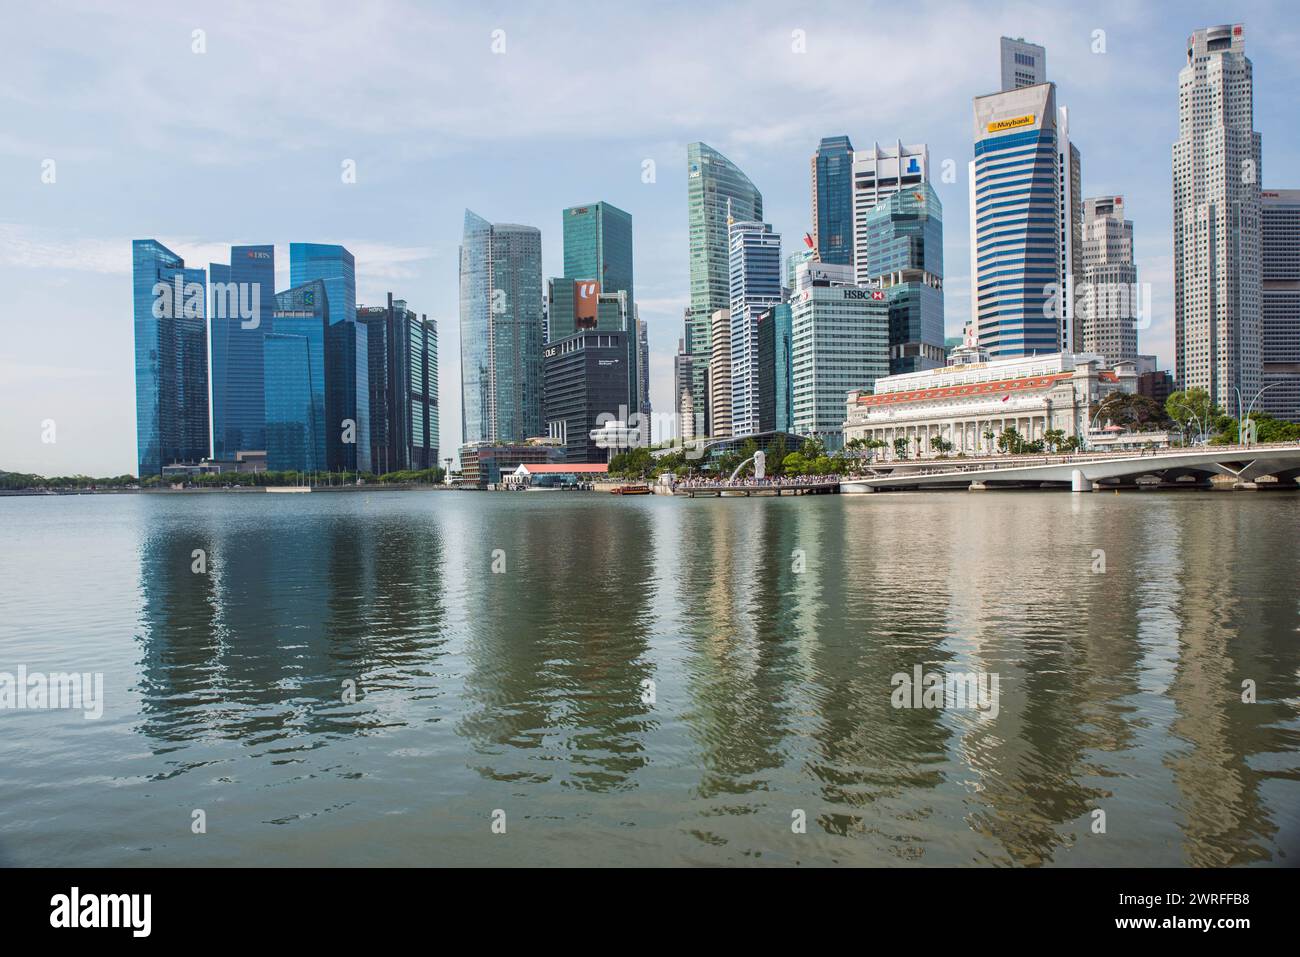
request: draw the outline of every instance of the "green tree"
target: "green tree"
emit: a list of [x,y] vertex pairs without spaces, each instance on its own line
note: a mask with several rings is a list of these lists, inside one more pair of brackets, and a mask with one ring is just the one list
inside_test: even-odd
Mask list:
[[1185,435],[1189,436],[1194,433],[1201,437],[1209,433],[1211,416],[1214,408],[1207,390],[1200,388],[1192,388],[1171,393],[1165,404],[1165,411],[1168,417]]
[[1015,428],[1009,426],[997,437],[997,444],[1000,451],[1012,454],[1019,454],[1024,450],[1025,440]]
[[791,477],[798,477],[807,473],[808,463],[804,456],[801,452],[796,451],[786,455],[782,462],[782,470],[785,475]]

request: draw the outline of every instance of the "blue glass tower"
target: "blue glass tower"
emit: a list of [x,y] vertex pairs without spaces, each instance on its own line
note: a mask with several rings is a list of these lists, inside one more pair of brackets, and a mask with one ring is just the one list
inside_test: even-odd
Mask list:
[[263,342],[266,334],[271,331],[275,303],[274,280],[274,247],[270,245],[232,247],[230,265],[211,264],[209,268],[212,291],[211,329],[212,349],[212,429],[214,458],[230,460],[240,451],[266,450]]
[[970,181],[972,228],[972,319],[979,346],[995,358],[1054,353],[1061,350],[1057,300],[1062,279],[1061,252],[1060,151],[1054,85],[1045,83],[974,99],[974,153]]
[[323,280],[329,307],[329,324],[326,341],[326,409],[327,463],[330,469],[353,471],[369,469],[370,459],[368,384],[368,352],[365,328],[356,323],[355,259],[348,249],[337,244],[290,243],[290,279],[293,287],[314,280]]
[[356,320],[355,261],[351,252],[339,244],[290,243],[290,286],[296,287],[313,280],[323,281],[329,305],[329,318],[330,324]]
[[822,138],[812,159],[813,229],[820,261],[852,266],[854,245],[853,174],[853,146],[847,136]]
[[326,468],[325,420],[326,398],[325,347],[329,315],[327,295],[323,281],[316,280],[275,295],[272,327],[264,338],[264,392],[267,468],[273,471],[312,471]]
[[138,476],[160,475],[164,466],[176,463],[195,464],[209,456],[207,344],[205,312],[207,289],[203,269],[185,268],[184,260],[156,240],[135,240],[132,245]]
[[870,283],[884,288],[888,292],[890,336],[890,375],[943,367],[945,360],[942,230],[942,208],[937,194],[927,181],[899,191],[882,200],[867,213],[866,274]]

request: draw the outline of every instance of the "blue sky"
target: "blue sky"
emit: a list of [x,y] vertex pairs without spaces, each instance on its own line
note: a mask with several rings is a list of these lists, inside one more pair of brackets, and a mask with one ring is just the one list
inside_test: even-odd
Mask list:
[[[421,3],[11,4],[0,37],[0,324],[0,470],[114,475],[135,470],[130,239],[157,237],[197,267],[226,260],[233,243],[275,243],[280,286],[287,286],[289,241],[342,242],[356,253],[358,301],[379,304],[389,290],[440,323],[442,448],[453,450],[459,439],[458,241],[464,209],[542,229],[545,275],[562,272],[561,209],[604,198],[634,215],[636,282],[642,317],[650,323],[652,398],[656,411],[669,411],[672,361],[688,294],[685,146],[698,138],[721,150],[745,169],[764,194],[767,216],[792,251],[809,225],[809,158],[821,136],[848,134],[856,145],[927,142],[936,179],[945,159],[954,159],[959,181],[935,184],[944,205],[948,333],[955,336],[969,312],[966,165],[971,156],[971,98],[997,89],[999,35],[1023,36],[1048,47],[1048,69],[1083,154],[1084,195],[1121,193],[1134,225],[1140,280],[1152,283],[1155,317],[1139,348],[1171,361],[1171,149],[1177,134],[1177,78],[1189,32],[1214,23],[1242,22],[1255,72],[1255,126],[1263,135],[1263,186],[1300,187],[1295,91],[1300,85],[1300,19],[1292,3],[789,3],[732,4]],[[357,182],[342,183],[343,161],[356,161]],[[42,443],[42,422],[55,420],[56,442]],[[206,53],[192,52],[194,30],[204,30]],[[641,181],[646,159],[655,161],[655,183]],[[806,53],[792,50],[795,30],[805,31]],[[505,53],[492,52],[495,30],[504,31]],[[43,162],[53,159],[54,183],[42,182]],[[1093,53],[1097,30],[1104,31],[1105,53]]]

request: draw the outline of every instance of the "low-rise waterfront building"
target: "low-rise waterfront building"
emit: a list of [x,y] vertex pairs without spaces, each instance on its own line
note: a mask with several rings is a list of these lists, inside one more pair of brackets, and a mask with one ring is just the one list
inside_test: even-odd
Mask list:
[[1060,430],[1066,439],[1073,436],[1085,443],[1100,401],[1112,391],[1137,392],[1137,375],[1133,363],[1120,363],[1108,369],[1097,355],[1061,353],[991,360],[970,345],[956,352],[946,368],[878,378],[873,392],[855,391],[848,393],[844,438],[884,441],[883,457],[895,458],[894,441],[906,439],[909,456],[939,454],[934,438],[951,444],[947,454],[981,454],[996,450],[996,437],[1013,428],[1027,441],[1043,440],[1048,430]]
[[512,472],[502,477],[502,484],[510,486],[542,488],[553,488],[586,484],[608,480],[608,465],[601,463],[552,463],[534,464],[521,464]]
[[563,464],[564,449],[556,445],[539,442],[498,445],[487,443],[475,443],[462,446],[459,453],[461,470],[457,484],[463,487],[482,488],[502,483],[502,476],[512,473],[522,464],[532,465]]

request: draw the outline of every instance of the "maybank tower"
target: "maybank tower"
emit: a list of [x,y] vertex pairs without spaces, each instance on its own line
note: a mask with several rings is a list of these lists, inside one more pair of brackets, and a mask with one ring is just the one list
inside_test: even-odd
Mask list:
[[1073,350],[1076,336],[1071,305],[1074,276],[1081,271],[1080,218],[1081,214],[1080,153],[1070,142],[1067,110],[1057,108],[1055,83],[1043,82],[1018,86],[974,99],[974,159],[970,165],[971,328],[981,349],[995,359]]

